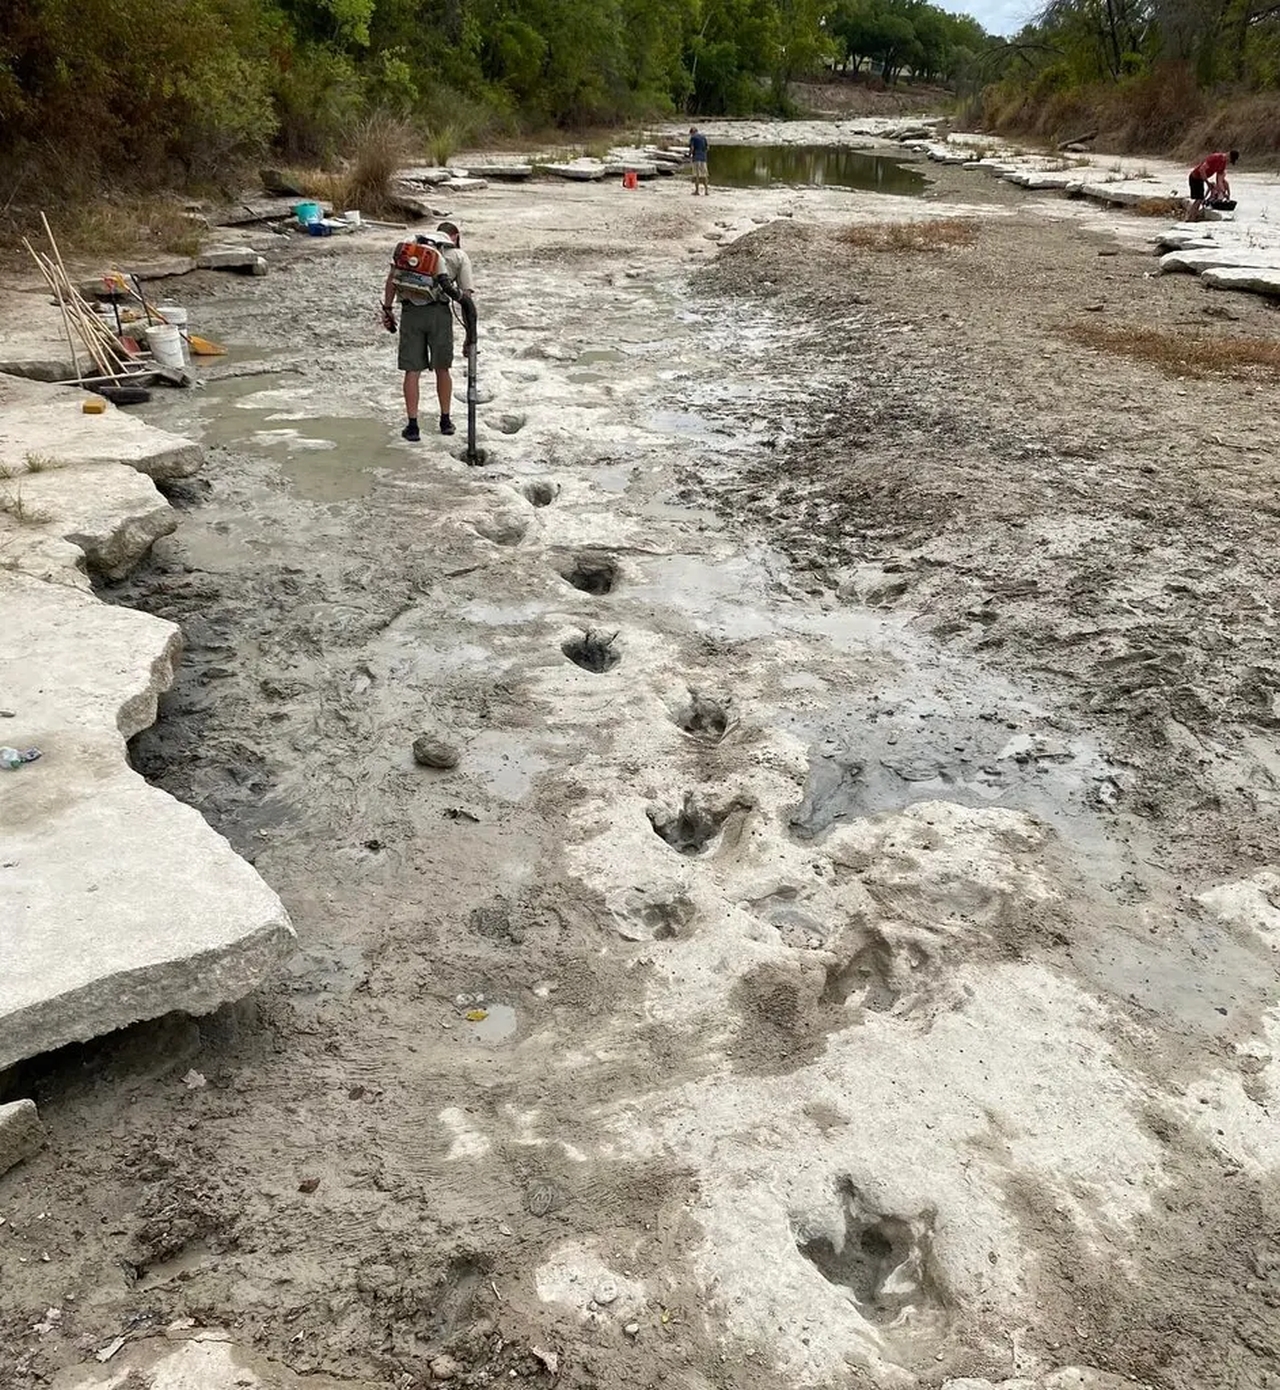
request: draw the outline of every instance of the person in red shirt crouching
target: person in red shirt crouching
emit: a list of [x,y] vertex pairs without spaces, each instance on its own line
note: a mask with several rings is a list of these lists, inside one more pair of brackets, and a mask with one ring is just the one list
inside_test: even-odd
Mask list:
[[1240,155],[1236,149],[1228,153],[1218,152],[1209,155],[1189,173],[1189,185],[1192,202],[1190,216],[1193,221],[1200,213],[1206,201],[1206,185],[1209,185],[1210,199],[1230,199],[1230,187],[1226,177],[1227,164],[1235,165]]

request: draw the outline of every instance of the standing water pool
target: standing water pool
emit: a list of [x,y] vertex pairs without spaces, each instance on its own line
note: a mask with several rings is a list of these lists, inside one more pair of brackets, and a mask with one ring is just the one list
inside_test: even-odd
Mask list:
[[711,183],[739,187],[765,186],[775,183],[857,189],[901,196],[921,195],[927,187],[926,178],[916,169],[891,158],[837,146],[801,146],[787,145],[741,146],[713,145],[710,154]]

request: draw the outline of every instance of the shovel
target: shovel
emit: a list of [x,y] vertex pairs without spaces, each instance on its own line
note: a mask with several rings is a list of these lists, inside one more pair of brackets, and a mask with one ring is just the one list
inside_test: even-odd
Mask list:
[[465,457],[466,463],[471,466],[481,466],[487,461],[487,451],[477,448],[476,439],[477,417],[477,347],[474,333],[467,355],[467,443]]

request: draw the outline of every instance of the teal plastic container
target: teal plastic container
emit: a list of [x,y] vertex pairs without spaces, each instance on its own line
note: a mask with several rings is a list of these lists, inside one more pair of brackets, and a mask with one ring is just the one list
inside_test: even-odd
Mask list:
[[313,202],[302,202],[294,206],[294,213],[300,227],[306,227],[312,223],[319,222],[323,216],[323,210],[320,204]]

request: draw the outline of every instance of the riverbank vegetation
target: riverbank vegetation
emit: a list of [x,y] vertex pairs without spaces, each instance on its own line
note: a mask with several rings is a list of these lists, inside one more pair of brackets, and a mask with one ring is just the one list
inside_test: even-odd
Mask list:
[[1085,134],[1116,151],[1197,156],[1212,148],[1239,148],[1248,158],[1273,160],[1280,151],[1280,6],[1261,0],[1051,0],[1038,19],[1009,41],[991,45],[983,60],[985,83],[966,108],[966,118],[988,129],[1063,141]]
[[889,85],[909,74],[952,82],[986,41],[980,26],[920,0],[7,0],[0,54],[0,179],[0,209],[35,194],[66,193],[126,178],[132,186],[195,188],[224,179],[250,160],[272,155],[287,163],[322,163],[350,146],[361,124],[377,114],[406,122],[417,132],[422,156],[440,160],[464,144],[532,131],[630,125],[679,114],[789,113],[791,83],[839,64]]

